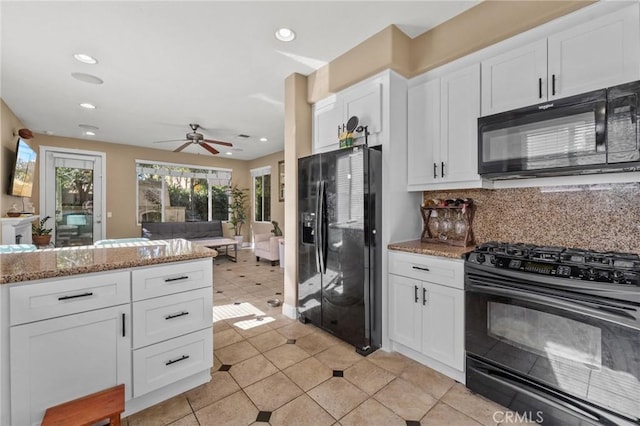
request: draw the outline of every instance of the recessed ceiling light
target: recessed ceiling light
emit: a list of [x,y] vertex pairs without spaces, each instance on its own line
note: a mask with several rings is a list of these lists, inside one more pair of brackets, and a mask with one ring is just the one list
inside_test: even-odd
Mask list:
[[84,130],[88,131],[92,131],[94,132],[98,130],[99,128],[95,126],[86,124],[80,124],[77,126]]
[[84,134],[88,136],[95,136],[96,134],[95,132],[91,131],[85,131]]
[[226,155],[233,155],[232,152],[228,152],[230,151],[226,152]]
[[95,76],[90,74],[82,73],[74,73],[70,74],[76,79],[87,83],[100,85],[104,83],[104,81],[98,77]]
[[295,39],[296,35],[294,31],[288,28],[284,27],[283,28],[279,28],[275,33],[275,37],[279,40],[285,42],[289,42]]
[[89,55],[81,53],[77,53],[73,55],[76,60],[83,63],[88,64],[97,64],[98,60],[93,57]]
[[80,106],[87,109],[96,109],[96,106],[90,103],[81,103]]
[[262,142],[266,142],[269,140],[265,137],[261,137],[259,140]]

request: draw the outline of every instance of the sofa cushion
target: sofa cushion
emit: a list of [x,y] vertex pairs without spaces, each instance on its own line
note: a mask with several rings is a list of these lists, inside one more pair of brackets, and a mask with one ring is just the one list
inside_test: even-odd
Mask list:
[[142,236],[154,240],[162,239],[183,238],[188,240],[199,239],[222,238],[223,234],[221,221],[217,220],[213,221],[189,222],[142,222]]

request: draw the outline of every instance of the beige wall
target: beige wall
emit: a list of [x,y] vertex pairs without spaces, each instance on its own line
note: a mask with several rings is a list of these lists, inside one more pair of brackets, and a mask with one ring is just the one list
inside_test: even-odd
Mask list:
[[[37,150],[42,146],[58,147],[101,152],[106,153],[106,211],[112,214],[112,218],[106,218],[106,238],[119,238],[140,236],[140,228],[137,224],[136,187],[136,178],[135,159],[147,160],[232,169],[232,181],[242,187],[249,188],[250,182],[247,161],[236,160],[208,155],[200,155],[137,147],[126,145],[79,139],[43,135],[37,134],[32,141],[32,147]],[[36,175],[36,183],[33,196],[33,202],[39,212],[39,194],[40,190],[39,177]],[[249,239],[249,228],[246,224],[242,227],[245,240]],[[233,235],[225,224],[224,229],[225,235]],[[43,161],[39,157],[38,162]]]
[[[285,223],[284,208],[284,201],[279,201],[278,180],[278,162],[284,160],[284,150],[276,153],[247,162],[248,170],[269,166],[271,167],[271,220],[278,222],[280,228],[284,230]],[[259,234],[270,233],[273,228],[270,222],[256,222],[253,220],[255,216],[253,207],[252,203],[250,216],[251,220],[250,225],[251,235]]]

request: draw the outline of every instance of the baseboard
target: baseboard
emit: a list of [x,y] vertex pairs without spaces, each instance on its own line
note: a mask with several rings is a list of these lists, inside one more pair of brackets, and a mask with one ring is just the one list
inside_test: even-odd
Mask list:
[[292,319],[296,319],[297,317],[297,310],[295,306],[292,306],[285,303],[283,303],[282,308],[282,314]]

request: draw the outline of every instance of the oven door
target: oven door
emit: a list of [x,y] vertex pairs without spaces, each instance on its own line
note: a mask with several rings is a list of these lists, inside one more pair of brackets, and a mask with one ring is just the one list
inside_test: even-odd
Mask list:
[[497,367],[505,374],[520,378],[514,382],[525,388],[528,381],[538,390],[550,389],[575,398],[637,422],[640,418],[640,329],[639,306],[558,289],[534,286],[511,279],[492,282],[481,274],[466,273],[466,346],[467,356]]

